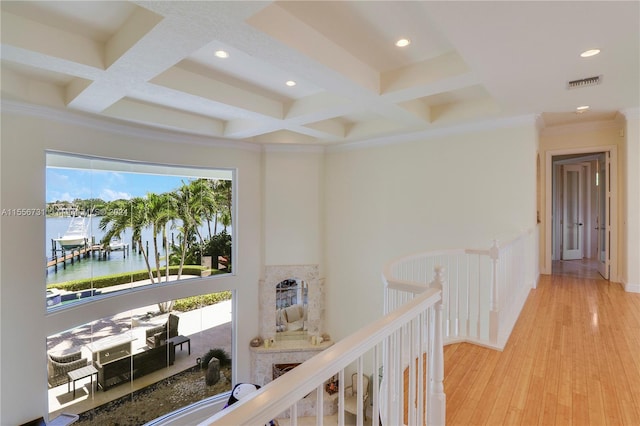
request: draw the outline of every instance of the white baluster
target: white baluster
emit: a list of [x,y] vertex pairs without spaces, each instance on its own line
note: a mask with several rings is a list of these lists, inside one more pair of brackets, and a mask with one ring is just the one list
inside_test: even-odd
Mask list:
[[499,316],[498,293],[499,278],[498,273],[499,250],[498,245],[498,241],[495,239],[493,244],[489,251],[492,262],[492,278],[490,300],[489,334],[489,341],[497,345],[499,326]]
[[[443,304],[440,300],[430,309],[432,318],[432,350],[428,357],[429,361],[429,396],[427,416],[429,425],[444,425],[446,414],[446,397],[443,384],[444,377],[443,332],[443,323],[442,318]],[[429,287],[442,289],[444,285],[443,268],[439,267],[436,270],[436,276],[434,281]]]

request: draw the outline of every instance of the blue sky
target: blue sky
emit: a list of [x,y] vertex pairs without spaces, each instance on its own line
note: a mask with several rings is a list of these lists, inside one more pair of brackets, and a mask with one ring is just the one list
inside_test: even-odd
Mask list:
[[46,175],[46,202],[63,201],[71,201],[77,198],[83,199],[94,198],[99,198],[105,201],[112,201],[118,199],[126,199],[145,196],[148,192],[161,193],[172,191],[180,186],[182,181],[189,182],[189,178],[176,176],[143,174],[120,172],[84,170],[77,169],[47,168]]

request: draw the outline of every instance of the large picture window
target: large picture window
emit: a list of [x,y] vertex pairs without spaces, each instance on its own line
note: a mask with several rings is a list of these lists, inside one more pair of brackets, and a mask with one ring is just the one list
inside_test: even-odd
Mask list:
[[207,398],[219,396],[231,390],[232,372],[232,291],[215,293],[174,300],[171,311],[165,312],[156,305],[141,306],[109,317],[96,319],[74,328],[46,337],[49,409],[51,419],[63,412],[79,414],[79,425],[116,424],[143,424],[185,406]]
[[86,299],[130,290],[142,286],[233,272],[233,174],[232,170],[182,167],[110,160],[56,153],[47,153],[46,188],[46,233],[45,240],[47,308],[54,309]]

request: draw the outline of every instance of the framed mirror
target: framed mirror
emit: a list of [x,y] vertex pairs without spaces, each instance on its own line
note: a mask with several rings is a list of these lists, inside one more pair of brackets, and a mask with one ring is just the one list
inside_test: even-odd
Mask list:
[[308,288],[307,283],[303,280],[294,278],[290,278],[282,281],[276,285],[276,338],[281,339],[289,339],[306,338],[308,327]]

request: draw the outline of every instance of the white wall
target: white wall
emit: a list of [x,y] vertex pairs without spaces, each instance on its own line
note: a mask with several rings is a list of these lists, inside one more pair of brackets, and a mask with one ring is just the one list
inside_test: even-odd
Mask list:
[[625,148],[626,156],[625,160],[626,176],[624,188],[625,206],[625,239],[624,252],[628,260],[623,272],[622,280],[627,291],[640,292],[640,109],[636,109],[625,112],[626,122],[626,144]]
[[319,150],[292,150],[285,151],[271,149],[264,153],[264,216],[265,248],[264,253],[265,265],[292,265],[315,264],[322,265],[322,219],[324,153]]
[[[84,117],[79,122],[96,124],[95,128],[12,114],[3,106],[1,137],[1,208],[43,208],[45,203],[45,150],[54,150],[120,159],[126,159],[163,164],[232,168],[237,169],[238,216],[234,228],[238,250],[235,275],[205,279],[185,286],[172,286],[159,289],[147,289],[122,297],[86,304],[54,314],[46,315],[44,300],[44,267],[41,253],[45,229],[44,217],[1,217],[2,237],[0,244],[2,255],[0,262],[0,329],[2,345],[0,355],[1,394],[0,425],[14,425],[41,416],[47,417],[46,336],[92,320],[139,306],[176,298],[228,289],[236,290],[237,314],[237,348],[236,355],[238,380],[249,380],[249,357],[245,347],[258,331],[257,286],[261,271],[262,223],[262,155],[259,150],[215,147],[213,141],[171,136],[167,133],[155,132],[153,140],[105,130],[102,123]],[[64,113],[63,120],[74,116]]]
[[494,238],[504,241],[534,226],[536,222],[536,156],[537,134],[533,124],[518,127],[477,132],[403,144],[328,153],[326,159],[326,215],[327,325],[334,338],[341,338],[381,315],[383,300],[381,273],[384,264],[391,259],[414,252],[438,248],[488,248]]
[[[17,424],[47,413],[45,336],[85,322],[89,318],[104,317],[142,304],[226,289],[236,289],[238,302],[237,341],[238,380],[248,380],[249,362],[245,344],[258,333],[257,285],[265,264],[319,264],[325,272],[327,293],[325,325],[334,339],[339,339],[382,315],[382,266],[390,259],[410,253],[435,248],[488,247],[494,238],[504,241],[536,224],[536,152],[538,141],[534,124],[446,136],[396,145],[317,152],[268,151],[263,154],[256,149],[210,146],[208,141],[154,133],[154,140],[71,124],[64,124],[8,113],[5,108],[2,118],[0,188],[2,208],[36,208],[44,205],[45,149],[150,162],[237,169],[238,200],[236,276],[206,279],[190,285],[149,290],[99,303],[79,306],[56,314],[46,315],[43,302],[44,276],[39,259],[26,255],[35,247],[40,254],[45,220],[1,217],[0,262],[0,375],[1,381],[0,424]],[[630,182],[624,189],[633,200],[624,206],[628,215],[638,212],[639,182]],[[627,124],[628,152],[639,153],[638,119]],[[540,145],[543,177],[545,151],[553,147],[556,141],[545,138]],[[638,180],[638,155],[624,166],[636,169],[628,178]],[[629,253],[638,253],[638,239],[631,236],[626,242]],[[640,273],[629,264],[628,280],[638,279]],[[638,235],[638,219],[626,228]],[[601,136],[593,144],[603,144]]]

